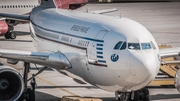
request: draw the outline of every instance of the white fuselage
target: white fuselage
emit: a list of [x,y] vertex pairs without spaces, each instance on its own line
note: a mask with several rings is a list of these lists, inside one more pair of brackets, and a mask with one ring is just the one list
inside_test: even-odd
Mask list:
[[[30,21],[30,25],[31,35],[33,39],[34,44],[38,51],[49,52],[56,52],[60,51],[67,57],[71,64],[73,68],[66,70],[82,78],[86,81],[103,89],[109,91],[113,92],[118,91],[124,92],[129,91],[133,91],[142,88],[146,86],[154,79],[158,72],[160,66],[159,53],[158,46],[150,32],[144,27],[138,23],[132,20],[126,18],[112,17],[101,15],[92,14],[79,12],[68,10],[57,9],[53,8],[49,9],[46,9],[39,7],[32,9]],[[131,46],[131,43],[136,43],[139,48],[135,49],[136,44]],[[151,48],[147,49],[148,45],[151,45]],[[120,45],[116,44],[119,42],[123,44]],[[143,43],[147,43],[146,48]],[[55,69],[59,70],[58,67]]]
[[38,6],[38,0],[0,0],[0,12],[3,13],[19,14],[21,14],[21,15],[30,13],[30,12],[32,9],[33,8]]

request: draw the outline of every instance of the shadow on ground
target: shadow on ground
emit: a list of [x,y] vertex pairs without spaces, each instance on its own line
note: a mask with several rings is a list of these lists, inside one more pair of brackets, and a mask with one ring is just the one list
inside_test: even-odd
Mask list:
[[[179,99],[180,98],[180,94],[159,94],[155,95],[150,95],[150,100],[158,100],[169,99]],[[173,101],[174,100],[172,100],[172,101]]]
[[106,97],[108,98],[105,97],[101,98],[100,96],[100,100],[101,99],[104,101],[118,101],[114,98],[116,97]]
[[[36,101],[61,101],[61,98],[48,94],[41,92],[36,91]],[[178,98],[180,98],[180,94],[158,94],[156,95],[150,95],[150,101],[157,100],[163,100],[172,99],[172,100],[173,101],[173,99],[180,99]],[[47,88],[51,89],[52,88],[95,88],[92,86],[39,86],[35,89]],[[94,98],[100,99],[102,99],[104,101],[116,101],[115,97],[96,97]],[[84,98],[92,98],[94,97],[81,97]],[[47,100],[44,100],[45,98]],[[43,100],[41,100],[42,98]]]
[[18,40],[10,39],[0,38],[0,41],[5,41],[18,42],[32,42],[32,40]]
[[97,87],[91,86],[37,86],[36,89],[41,89],[48,88],[46,89],[57,88],[82,88],[93,89],[97,89]]
[[[32,42],[32,40],[18,40],[14,39],[16,40],[12,39],[5,39],[3,35],[1,35],[0,41],[5,41],[18,42]],[[26,32],[16,31],[15,32],[18,38],[18,36],[21,36],[26,35],[30,35],[30,32]]]
[[28,32],[16,31],[15,32],[18,36],[23,35],[30,35],[32,33]]
[[55,96],[45,93],[36,91],[36,101],[61,101],[61,98]]

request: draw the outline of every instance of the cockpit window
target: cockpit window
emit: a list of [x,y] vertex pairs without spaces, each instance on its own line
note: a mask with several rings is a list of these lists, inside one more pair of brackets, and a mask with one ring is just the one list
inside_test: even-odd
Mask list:
[[142,50],[151,49],[151,47],[150,43],[141,43],[142,49]]
[[135,50],[140,50],[140,44],[138,43],[128,43],[128,49]]
[[153,49],[155,50],[156,48],[152,41],[150,42]]
[[126,49],[126,44],[128,43],[124,42],[121,48],[119,49],[122,50]]
[[119,49],[122,44],[122,41],[120,41],[115,45],[114,49],[117,50]]
[[126,46],[127,43],[122,41],[121,41],[120,41],[115,45],[114,49],[117,50],[122,50],[126,49],[127,44]]

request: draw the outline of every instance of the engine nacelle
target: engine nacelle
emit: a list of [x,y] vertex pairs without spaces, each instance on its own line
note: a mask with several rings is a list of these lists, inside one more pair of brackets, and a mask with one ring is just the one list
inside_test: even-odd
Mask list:
[[175,86],[180,93],[180,69],[179,69],[176,74],[175,77]]
[[[68,9],[72,9],[73,10],[79,8],[83,6],[87,3],[88,3],[88,0],[55,0],[55,1],[58,6],[58,8]],[[59,1],[61,2],[58,2]]]
[[3,35],[7,33],[8,31],[8,26],[6,22],[4,21],[0,21],[0,35]]
[[24,90],[24,84],[22,76],[18,73],[18,71],[10,67],[6,66],[4,66],[0,65],[0,101],[14,101],[18,100],[19,96],[20,97]]

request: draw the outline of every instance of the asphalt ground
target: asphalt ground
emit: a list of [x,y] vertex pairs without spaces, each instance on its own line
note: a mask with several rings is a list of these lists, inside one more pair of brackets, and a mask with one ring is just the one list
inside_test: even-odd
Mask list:
[[[96,4],[89,4],[78,10],[82,11],[86,11],[86,7],[90,13],[90,11],[111,8],[118,8],[120,11],[110,13],[105,15],[113,16],[126,17],[132,19],[144,25],[152,34],[155,38],[158,44],[166,44],[178,47],[180,46],[180,39],[179,41],[180,35],[180,2],[155,2],[151,3],[150,2],[146,3],[112,3],[108,4],[104,3]],[[71,78],[59,71],[54,70],[49,68],[42,73],[36,77],[37,84],[36,91],[36,101],[60,101],[63,96],[75,96],[90,97],[94,97],[99,98],[105,101],[115,101],[114,93],[108,92],[95,87],[89,84],[76,79]],[[15,40],[7,40],[2,36],[0,36],[0,48],[3,49],[26,50],[29,51],[35,51],[30,35],[27,33],[23,34],[25,32],[29,32],[28,25],[19,25],[15,27],[18,35]],[[149,87],[150,93],[150,97],[151,101],[180,101],[180,95],[178,91],[174,88],[151,87]],[[23,63],[21,61],[16,65],[9,65],[15,68],[20,72],[22,72]],[[32,63],[32,68],[29,76],[38,71]],[[0,59],[6,66],[10,64],[6,64],[6,60]],[[24,31],[20,33],[19,31]],[[40,66],[37,67],[41,68]]]

